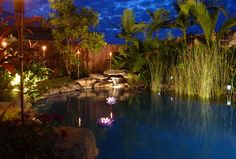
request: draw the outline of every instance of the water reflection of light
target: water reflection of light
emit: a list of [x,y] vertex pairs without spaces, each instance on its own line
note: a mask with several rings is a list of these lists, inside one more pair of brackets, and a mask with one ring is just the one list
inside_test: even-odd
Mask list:
[[228,100],[227,103],[228,106],[232,105],[231,104],[231,100]]
[[111,126],[114,121],[114,119],[112,118],[106,117],[103,117],[99,118],[97,122],[99,125],[106,126]]
[[81,118],[79,116],[78,122],[78,126],[81,127]]
[[110,116],[110,118],[113,118],[113,113],[111,111]]

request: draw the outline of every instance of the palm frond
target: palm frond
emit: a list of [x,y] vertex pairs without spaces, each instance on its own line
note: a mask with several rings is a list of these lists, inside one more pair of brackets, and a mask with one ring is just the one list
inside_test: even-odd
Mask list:
[[135,23],[135,19],[133,13],[133,11],[129,9],[125,9],[122,16],[122,25],[125,31],[125,32],[130,33],[132,31],[132,27]]
[[235,26],[236,26],[236,17],[232,17],[234,18],[230,18],[225,21],[220,30],[218,34],[217,35],[217,39],[219,40],[224,33],[229,29]]

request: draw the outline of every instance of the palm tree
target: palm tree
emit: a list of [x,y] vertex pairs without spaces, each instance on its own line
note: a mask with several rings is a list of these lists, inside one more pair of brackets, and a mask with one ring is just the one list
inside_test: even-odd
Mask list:
[[167,10],[163,9],[159,9],[154,12],[149,11],[149,10],[147,11],[148,13],[151,17],[151,22],[147,25],[146,29],[146,33],[148,38],[151,38],[153,34],[154,33],[156,32],[157,33],[161,28],[169,26],[169,12]]
[[[188,14],[189,13],[185,11],[187,10],[182,8],[182,11],[181,8],[181,4],[184,3],[179,1],[174,3],[173,4],[175,9],[178,15],[175,19],[170,22],[170,26],[176,28],[180,29],[182,31],[184,40],[185,42],[186,45],[187,43],[187,31],[188,27],[194,24],[193,18]],[[188,11],[188,8],[187,9]]]
[[194,21],[198,24],[199,24],[203,31],[206,39],[207,45],[209,46],[215,31],[216,23],[217,23],[220,12],[221,12],[227,16],[227,14],[224,8],[216,3],[219,1],[214,1],[210,3],[206,4],[203,3],[206,1],[187,0],[185,1],[180,1],[182,2],[178,4],[180,10],[182,14],[184,14],[190,17],[190,18],[194,18]]
[[143,32],[146,25],[144,22],[138,23],[135,22],[135,18],[132,10],[126,9],[125,9],[122,16],[122,20],[121,33],[117,36],[124,39],[127,45],[130,42],[134,44],[136,46],[138,46],[138,41],[135,37],[135,35],[139,32]]

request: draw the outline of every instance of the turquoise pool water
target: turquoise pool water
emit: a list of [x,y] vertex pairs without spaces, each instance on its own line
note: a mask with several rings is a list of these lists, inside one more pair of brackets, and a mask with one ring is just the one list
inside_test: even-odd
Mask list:
[[[90,92],[76,92],[68,94],[63,94],[52,97],[46,100],[47,107],[41,108],[41,111],[57,114],[64,116],[64,125],[89,128],[95,135],[97,140],[97,144],[100,152],[98,159],[236,159],[236,121],[235,108],[222,103],[215,103],[201,102],[194,100],[179,99],[179,98],[166,95],[151,94],[147,92],[141,92],[133,94],[116,90],[110,91],[106,90],[102,90]],[[113,105],[108,105],[105,98],[109,96],[117,96],[117,103]],[[102,118],[110,119],[112,117],[110,124],[105,125],[98,122]]]

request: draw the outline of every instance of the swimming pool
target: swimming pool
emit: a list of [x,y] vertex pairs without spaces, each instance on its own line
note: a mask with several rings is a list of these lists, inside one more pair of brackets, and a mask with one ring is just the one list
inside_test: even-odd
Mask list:
[[[39,111],[43,111],[62,115],[65,119],[63,124],[66,125],[89,128],[95,134],[97,141],[97,145],[100,151],[98,159],[177,159],[236,159],[236,128],[235,124],[236,120],[235,109],[231,106],[227,106],[223,103],[217,103],[201,102],[196,100],[182,99],[165,95],[152,94],[148,92],[142,92],[131,94],[125,91],[122,92],[115,90],[116,92],[108,90],[102,91],[101,90],[92,92],[88,91],[57,95],[47,99],[47,107]],[[106,104],[106,99],[109,95],[117,97],[117,103],[113,105]],[[105,119],[112,119],[108,123]],[[102,123],[100,119],[104,119]]]

